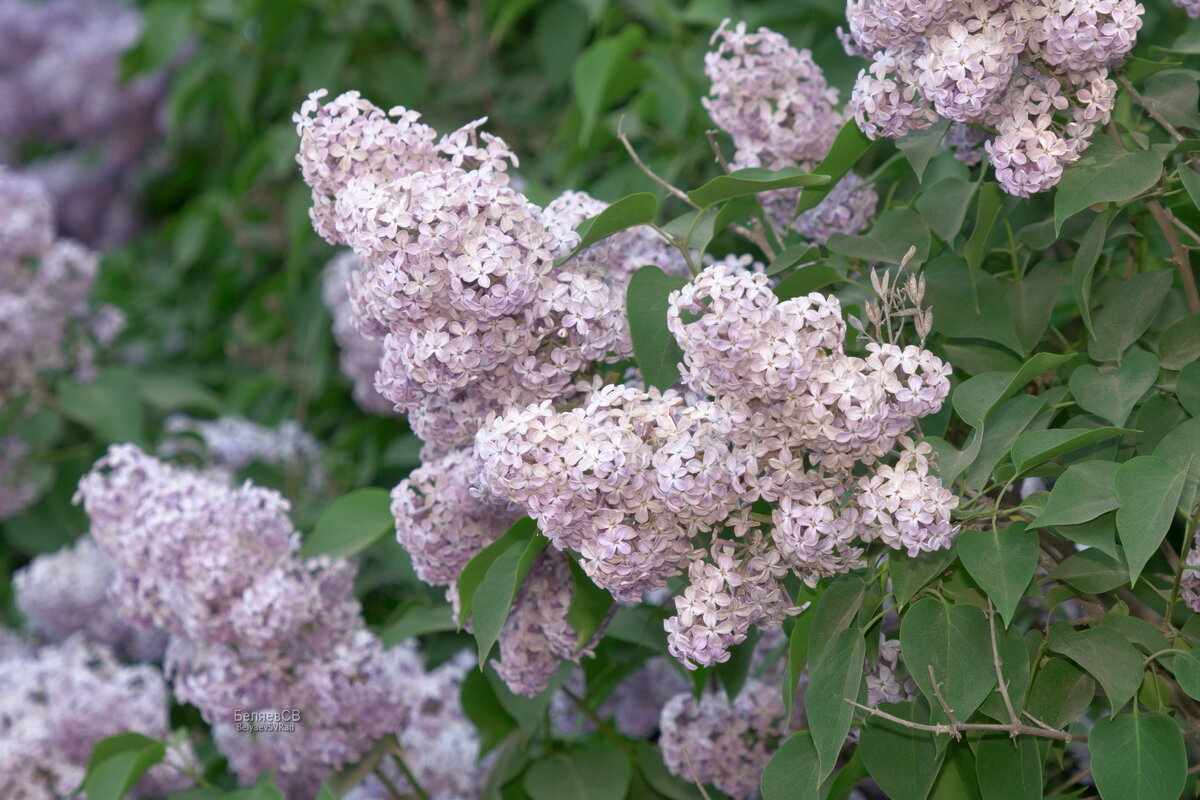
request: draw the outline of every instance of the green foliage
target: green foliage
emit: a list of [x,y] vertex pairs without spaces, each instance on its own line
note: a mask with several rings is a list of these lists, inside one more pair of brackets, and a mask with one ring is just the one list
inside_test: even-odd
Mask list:
[[377,488],[366,488],[355,491],[336,500],[321,514],[312,532],[305,540],[302,550],[304,556],[325,555],[343,557],[359,554],[388,533],[393,531],[395,523],[390,511],[391,498],[388,492]]

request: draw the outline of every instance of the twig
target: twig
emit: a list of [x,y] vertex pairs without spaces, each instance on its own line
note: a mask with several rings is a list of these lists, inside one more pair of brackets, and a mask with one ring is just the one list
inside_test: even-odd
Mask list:
[[1159,114],[1157,110],[1141,96],[1124,75],[1118,75],[1118,80],[1135,102],[1145,110],[1152,119],[1160,125],[1177,141],[1182,141],[1186,138],[1169,122]]
[[[947,703],[940,690],[940,686],[936,678],[932,665],[927,665],[928,673],[932,686],[935,697],[952,726],[957,729],[961,725],[954,715],[953,711]],[[961,733],[956,730],[952,735],[957,739],[961,738]]]
[[1190,263],[1190,256],[1186,248],[1184,248],[1175,230],[1170,217],[1157,198],[1149,198],[1144,202],[1164,236],[1172,253],[1172,259],[1176,264],[1185,292],[1190,313],[1200,313],[1200,297]]
[[730,167],[716,139],[716,131],[711,129],[705,131],[706,138],[713,152],[716,161],[726,173],[730,172]]
[[959,739],[964,731],[997,731],[1008,732],[1011,736],[1026,735],[1072,742],[1086,742],[1087,738],[1056,729],[1036,727],[1022,724],[978,723],[926,724],[913,722],[880,710],[863,705],[849,698],[843,698],[846,702],[871,716],[877,716],[907,728],[937,734],[952,735]]
[[1052,731],[1057,730],[1028,711],[1024,711],[1021,713],[1043,730]]
[[990,597],[988,603],[988,616],[992,654],[994,667],[998,680],[998,689],[1009,717],[1010,724],[1019,725],[1020,721],[1016,714],[1010,698],[999,655],[996,629],[995,624],[995,609]]
[[692,780],[698,789],[704,800],[711,800],[710,796],[707,792],[701,781],[697,777],[695,769],[691,759],[689,748],[684,745],[683,754],[691,775]]

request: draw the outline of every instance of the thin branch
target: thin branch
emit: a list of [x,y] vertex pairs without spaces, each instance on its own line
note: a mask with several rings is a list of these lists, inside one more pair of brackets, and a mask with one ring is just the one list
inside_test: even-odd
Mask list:
[[[927,666],[929,676],[935,697],[947,718],[952,726],[957,729],[961,724],[956,718],[952,710],[944,698],[940,690],[940,685],[937,680],[932,665]],[[961,733],[956,731],[953,735],[956,740],[961,737]]]
[[1158,225],[1168,244],[1185,290],[1188,305],[1190,313],[1200,313],[1200,298],[1190,261],[1190,255],[1179,239],[1169,215],[1157,198],[1147,198],[1145,204]]
[[1048,731],[1052,731],[1057,730],[1040,719],[1028,711],[1023,711],[1022,714],[1042,729]]
[[716,130],[709,129],[705,131],[706,138],[714,155],[716,161],[723,171],[727,173],[731,171],[728,163],[716,139]]
[[998,681],[998,689],[1009,717],[1010,724],[1019,725],[1020,721],[1016,714],[1008,692],[1008,687],[1003,672],[998,650],[998,646],[995,619],[996,614],[994,606],[989,597],[988,602],[988,617],[993,663]]
[[1185,137],[1150,104],[1132,85],[1124,75],[1118,75],[1118,80],[1134,101],[1145,110],[1152,119],[1160,125],[1177,141],[1183,141]]
[[712,800],[701,781],[697,777],[695,769],[691,759],[689,748],[684,745],[683,752],[684,758],[691,773],[692,781],[698,789],[704,800]]
[[1087,742],[1087,737],[1055,729],[1035,727],[1022,724],[977,723],[927,724],[913,722],[880,710],[863,705],[849,698],[843,698],[846,702],[871,716],[879,717],[911,729],[938,734],[950,735],[960,739],[963,732],[972,731],[997,731],[1008,732],[1011,736],[1026,735],[1072,742]]

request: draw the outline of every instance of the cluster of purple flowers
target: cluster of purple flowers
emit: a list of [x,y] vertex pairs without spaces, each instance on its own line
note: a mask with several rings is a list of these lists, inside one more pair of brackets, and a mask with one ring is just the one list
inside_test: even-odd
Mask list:
[[871,65],[860,73],[850,101],[860,128],[869,136],[895,138],[929,126],[939,118],[951,121],[951,141],[964,159],[973,162],[981,158],[980,145],[987,154],[1003,190],[1024,197],[1050,188],[1058,182],[1065,167],[1079,159],[1096,127],[1107,123],[1113,110],[1117,85],[1109,78],[1109,69],[1119,66],[1136,42],[1144,6],[1132,0],[848,0],[848,32],[841,33],[848,53],[871,59]]
[[305,486],[311,490],[319,490],[326,480],[319,443],[294,420],[287,420],[274,427],[265,426],[243,417],[228,415],[209,420],[195,419],[183,414],[173,414],[164,421],[164,431],[167,435],[158,445],[158,455],[169,458],[194,449],[197,438],[201,446],[197,455],[213,469],[222,470],[232,474],[256,462],[281,468],[290,474],[305,475]]
[[[70,373],[79,382],[94,378],[96,346],[109,343],[123,326],[123,316],[113,307],[92,308],[86,300],[98,275],[98,256],[75,241],[56,237],[54,208],[44,188],[33,178],[0,167],[0,404],[24,398],[21,413],[29,416],[39,408],[38,391],[47,373]],[[0,434],[0,519],[20,512],[38,497],[39,490],[28,462],[30,444],[17,436]]]
[[[146,664],[122,665],[107,648],[78,634],[60,643],[30,649],[7,631],[2,632],[8,643],[0,649],[0,685],[4,685],[4,707],[0,711],[0,796],[25,800],[53,800],[73,795],[83,780],[94,745],[105,737],[132,731],[162,740],[170,736],[168,691],[159,669]],[[190,749],[183,743],[169,752],[166,763],[155,766],[137,783],[130,798],[155,798],[186,789],[192,782],[185,774],[194,764]]]
[[[811,170],[825,156],[846,116],[836,108],[839,92],[826,84],[823,72],[807,50],[795,50],[783,36],[766,28],[748,34],[745,23],[730,27],[727,19],[712,37],[716,47],[705,56],[705,71],[711,83],[710,96],[701,100],[713,121],[732,138],[736,149],[731,167],[764,167],[775,170],[798,166]],[[778,228],[791,228],[812,241],[823,244],[834,233],[857,234],[866,227],[879,199],[872,186],[860,187],[862,178],[849,172],[817,207],[795,217],[798,189],[786,189],[760,194],[759,199]]]
[[381,395],[375,387],[375,378],[383,358],[382,341],[362,334],[354,323],[354,312],[350,302],[349,286],[353,274],[364,269],[364,262],[352,252],[341,252],[328,263],[322,275],[322,293],[324,303],[332,318],[332,332],[339,351],[339,362],[342,373],[351,383],[354,400],[363,411],[374,414],[387,415],[393,413],[393,404]]
[[[352,590],[354,568],[347,562],[325,558],[301,559],[299,536],[288,517],[289,505],[280,494],[248,483],[235,487],[218,475],[169,466],[130,445],[114,446],[81,481],[78,495],[91,519],[92,537],[117,570],[108,595],[125,620],[169,633],[164,665],[178,700],[196,705],[213,728],[216,743],[243,781],[253,781],[263,770],[273,770],[290,798],[311,798],[331,772],[357,760],[381,737],[402,732],[417,710],[412,703],[410,682],[427,678],[413,646],[386,649],[366,628]],[[303,718],[286,735],[258,734],[239,724],[237,711],[269,713],[283,708],[300,710]]]
[[95,247],[106,248],[118,244],[135,232],[138,220],[133,197],[138,166],[144,161],[148,145],[160,136],[163,126],[159,111],[167,90],[167,76],[162,73],[122,82],[119,73],[121,55],[137,41],[141,28],[141,15],[132,5],[121,0],[0,0],[0,163],[16,164],[18,146],[30,140],[63,148],[53,155],[30,162],[28,169],[52,194],[63,232]]

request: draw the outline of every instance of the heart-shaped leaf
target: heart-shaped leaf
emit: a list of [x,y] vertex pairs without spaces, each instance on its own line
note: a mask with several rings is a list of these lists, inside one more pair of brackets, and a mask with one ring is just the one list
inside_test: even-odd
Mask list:
[[958,555],[968,572],[992,600],[1007,625],[1010,624],[1018,603],[1033,576],[1038,557],[1038,536],[1025,530],[1025,523],[1017,523],[1005,529],[989,531],[965,531],[957,540]]
[[983,610],[971,605],[950,605],[932,598],[923,598],[912,605],[902,619],[900,636],[902,657],[915,682],[932,706],[940,711],[933,685],[934,678],[939,683],[942,697],[958,719],[963,720],[969,717],[997,684],[997,679],[991,659],[978,657],[980,653],[990,653],[990,634]]
[[1121,464],[1115,475],[1115,491],[1122,504],[1116,515],[1118,537],[1125,550],[1131,581],[1135,582],[1142,569],[1166,536],[1184,487],[1186,475],[1166,461],[1155,456],[1139,456]]
[[1084,523],[1118,507],[1120,502],[1116,495],[1114,483],[1118,465],[1111,461],[1093,460],[1072,465],[1057,479],[1042,511],[1030,527],[1043,527]]
[[1154,383],[1158,375],[1159,363],[1157,357],[1145,351],[1135,350],[1126,357],[1119,369],[1106,373],[1089,364],[1078,367],[1071,375],[1069,385],[1073,396],[1080,407],[1118,426],[1123,425],[1137,402]]

